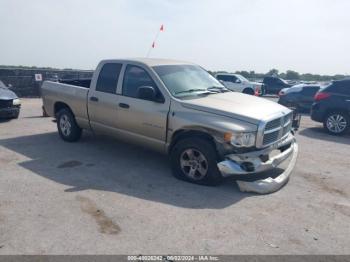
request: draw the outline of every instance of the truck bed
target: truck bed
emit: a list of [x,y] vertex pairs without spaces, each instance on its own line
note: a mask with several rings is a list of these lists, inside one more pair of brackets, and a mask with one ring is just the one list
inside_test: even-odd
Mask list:
[[63,103],[69,106],[76,118],[77,122],[82,124],[84,127],[88,121],[87,102],[87,98],[89,90],[88,88],[75,85],[53,82],[49,81],[45,81],[41,88],[42,90],[43,104],[46,111],[49,116],[55,117],[55,107],[59,107],[59,103]]
[[59,82],[60,83],[71,85],[77,86],[81,87],[90,88],[91,80],[93,79],[89,78],[91,79],[85,78],[87,79],[60,79]]

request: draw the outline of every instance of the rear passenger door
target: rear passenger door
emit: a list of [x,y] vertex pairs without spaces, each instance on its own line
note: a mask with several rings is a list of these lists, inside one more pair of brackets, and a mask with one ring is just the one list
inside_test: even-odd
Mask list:
[[117,117],[118,103],[117,88],[119,80],[122,67],[122,63],[104,63],[100,69],[99,74],[95,87],[90,90],[88,96],[88,112],[91,126],[94,132],[101,133],[113,133],[117,127]]
[[[164,147],[166,139],[167,120],[170,104],[170,100],[165,98],[152,78],[150,71],[142,66],[131,64],[127,64],[124,71],[121,92],[118,96],[118,127],[123,133],[126,139],[130,139],[136,142],[162,150]],[[138,88],[143,86],[151,86],[156,90],[158,101],[151,101],[142,99],[138,97]]]

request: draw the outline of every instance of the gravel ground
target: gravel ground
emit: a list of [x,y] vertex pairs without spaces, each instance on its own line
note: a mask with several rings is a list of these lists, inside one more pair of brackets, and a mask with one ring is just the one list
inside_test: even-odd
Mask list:
[[0,122],[0,254],[350,254],[350,202],[349,198],[350,172],[350,136],[334,137],[325,133],[319,123],[312,122],[308,116],[303,116],[301,128],[297,136],[300,147],[300,153],[296,168],[288,184],[278,192],[268,195],[258,195],[239,192],[234,180],[228,180],[221,186],[212,188],[195,185],[176,180],[171,174],[167,157],[153,152],[104,137],[97,138],[87,133],[79,143],[64,143],[58,136],[55,123],[50,118],[41,118],[41,99],[24,99],[20,119]]

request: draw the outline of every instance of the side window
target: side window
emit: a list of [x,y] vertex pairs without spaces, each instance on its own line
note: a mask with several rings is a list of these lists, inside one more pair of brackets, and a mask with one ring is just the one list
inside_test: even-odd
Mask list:
[[314,96],[319,89],[319,87],[310,86],[308,87],[304,87],[302,93],[303,94],[309,96]]
[[226,75],[219,75],[218,74],[217,79],[220,80],[227,82],[231,81],[230,78],[230,76]]
[[237,77],[235,76],[230,76],[230,81],[234,83],[237,83]]
[[222,81],[226,81],[225,78],[225,76],[223,75],[217,75],[216,79],[217,77],[217,79]]
[[332,92],[345,95],[350,95],[350,81],[342,81],[338,82],[334,82],[331,86],[330,85],[327,89]]
[[136,66],[128,65],[126,68],[124,76],[122,92],[122,95],[135,98],[138,98],[138,88],[144,86],[152,86],[159,93],[157,88],[154,82],[146,71],[140,67]]
[[108,93],[116,94],[117,85],[122,65],[123,64],[110,63],[106,63],[102,68],[101,70],[97,81],[96,90],[97,91]]

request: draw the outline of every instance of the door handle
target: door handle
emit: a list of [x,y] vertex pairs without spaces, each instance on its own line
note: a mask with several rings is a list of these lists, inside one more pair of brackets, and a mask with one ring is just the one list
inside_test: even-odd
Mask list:
[[128,104],[123,103],[119,103],[119,107],[123,108],[127,108],[126,109],[130,107]]
[[97,102],[100,100],[96,97],[90,97],[90,101]]

